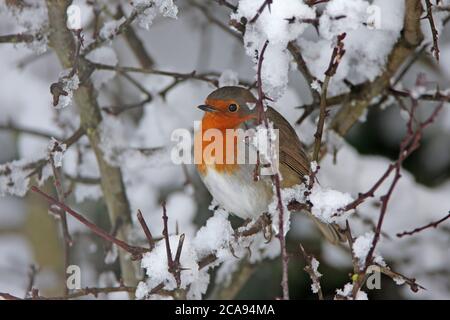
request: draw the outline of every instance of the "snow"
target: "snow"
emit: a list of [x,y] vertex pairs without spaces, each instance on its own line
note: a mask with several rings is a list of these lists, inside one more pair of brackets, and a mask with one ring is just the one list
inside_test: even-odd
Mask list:
[[363,26],[363,23],[367,21],[367,9],[369,6],[369,2],[362,0],[335,0],[328,3],[325,10],[321,16],[319,22],[319,31],[321,36],[327,40],[331,40],[338,35],[349,31],[358,29]]
[[[262,81],[264,92],[270,97],[275,100],[279,99],[284,93],[287,87],[289,66],[291,58],[286,49],[288,42],[294,40],[300,36],[310,24],[299,22],[302,19],[310,19],[315,18],[315,11],[301,1],[293,0],[286,0],[282,1],[274,1],[270,6],[270,10],[267,8],[262,12],[254,24],[248,23],[244,37],[244,43],[247,53],[257,65],[259,53],[267,39],[269,43],[265,53],[262,69]],[[264,1],[262,0],[239,0],[238,10],[236,14],[232,14],[231,18],[239,21],[243,16],[250,22]],[[291,18],[298,19],[293,23],[288,23]]]
[[320,94],[321,92],[321,85],[318,80],[313,80],[315,81],[311,82],[311,88],[315,90]]
[[[89,52],[86,56],[87,59],[95,63],[98,63],[115,66],[119,62],[115,52],[112,48],[108,47],[100,47]],[[91,75],[91,79],[93,83],[95,88],[98,89],[104,84],[110,80],[115,77],[115,72],[110,70],[95,70],[93,74]]]
[[151,289],[149,288],[145,282],[141,281],[140,281],[137,286],[135,293],[135,295],[136,299],[141,300],[145,298],[146,298]]
[[136,10],[140,11],[150,5],[150,6],[141,13],[138,17],[139,24],[142,28],[149,29],[152,24],[154,19],[159,15],[170,18],[176,19],[178,15],[178,7],[175,5],[173,0],[138,0],[132,2]]
[[[270,164],[270,168],[260,168],[260,175],[272,175],[279,172],[278,167],[279,169],[279,134],[278,129],[274,129],[274,125],[272,121],[268,120],[267,128],[264,123],[259,125],[255,128],[254,135],[250,137],[250,141],[251,145],[255,147],[255,149],[250,149],[253,154],[255,161],[257,156],[255,151],[259,151],[260,160],[262,164]],[[281,174],[279,179],[282,179]]]
[[199,257],[200,258],[204,257],[210,254],[215,254],[220,259],[228,257],[230,253],[229,248],[230,244],[232,241],[234,232],[228,219],[228,214],[224,209],[219,209],[215,211],[213,216],[208,219],[205,225],[199,229],[195,236],[193,243]]
[[[153,288],[163,282],[165,290],[172,290],[177,288],[175,277],[168,271],[168,262],[166,248],[164,241],[158,241],[154,249],[150,252],[145,254],[141,262],[141,267],[144,268],[148,277],[147,281],[147,285],[149,288]],[[184,242],[180,259],[181,271],[181,280],[180,289],[186,289],[191,284],[199,280],[200,274],[197,262],[197,255],[188,238],[186,238]],[[169,237],[169,239],[174,260],[178,244],[179,236],[173,235]]]
[[219,78],[219,87],[230,86],[237,86],[239,83],[238,75],[235,71],[228,69],[222,72]]
[[[311,267],[313,272],[317,279],[319,279],[322,275],[318,270],[319,264],[320,264],[318,260],[317,259],[313,257],[311,260]],[[314,281],[311,285],[311,289],[313,293],[318,293],[320,286],[320,284]]]
[[194,199],[192,195],[187,194],[187,190],[183,190],[179,192],[173,192],[168,198],[166,204],[166,209],[170,216],[168,223],[169,230],[175,231],[177,227],[183,233],[190,236],[194,236],[197,229],[193,222],[197,211],[197,204]]
[[[303,56],[313,76],[320,80],[324,80],[324,73],[328,66],[331,57],[331,53],[336,36],[344,32],[348,33],[344,41],[346,53],[341,61],[337,72],[329,86],[329,94],[336,94],[344,92],[349,89],[339,81],[345,79],[350,80],[354,85],[367,80],[373,80],[382,70],[391,49],[399,37],[403,26],[404,6],[404,1],[373,1],[372,5],[368,1],[358,0],[335,0],[327,2],[324,12],[319,20],[319,29],[320,37],[315,40],[304,37],[297,39],[302,50]],[[366,24],[376,22],[374,27]]]
[[100,38],[105,39],[112,39],[116,34],[121,24],[122,25],[126,20],[125,16],[118,20],[113,20],[105,22],[99,32],[99,34]]
[[[336,291],[336,295],[344,298],[351,299],[352,297],[353,284],[349,283],[346,283],[343,289],[337,289]],[[359,290],[356,296],[356,300],[368,300],[367,294],[364,291],[360,290]]]
[[[356,238],[353,244],[353,251],[355,258],[357,258],[360,268],[364,268],[367,256],[372,246],[372,242],[374,237],[374,232],[368,232]],[[374,258],[374,262],[382,266],[386,265],[385,264],[383,258],[377,254],[377,250],[376,249],[373,256]]]
[[5,13],[14,19],[21,28],[21,33],[26,33],[35,35],[34,41],[24,44],[17,45],[18,48],[25,46],[37,54],[42,54],[47,51],[48,37],[47,31],[48,25],[47,19],[48,21],[47,9],[43,2],[33,2],[24,6],[8,5],[2,1],[0,4],[0,14]]
[[62,109],[67,107],[72,104],[74,90],[78,89],[79,81],[78,75],[75,73],[73,76],[69,77],[69,73],[71,72],[71,69],[68,69],[61,72],[58,83],[61,85],[61,88],[67,95],[64,94],[59,96],[58,104],[55,106],[55,109]]
[[57,168],[62,166],[62,162],[64,153],[65,152],[67,147],[66,144],[62,143],[54,138],[52,138],[48,146],[49,157],[52,158],[55,167]]
[[[136,20],[151,29],[138,33],[155,60],[157,69],[184,72],[218,72],[220,86],[238,84],[238,78],[247,79],[254,77],[257,57],[265,41],[269,40],[262,71],[264,91],[277,100],[276,107],[292,125],[303,111],[293,107],[310,103],[309,86],[320,93],[320,82],[329,62],[336,35],[345,31],[347,36],[344,42],[346,53],[330,86],[329,96],[348,91],[343,78],[355,84],[375,78],[383,69],[388,53],[399,37],[403,25],[404,1],[378,0],[371,1],[333,0],[310,9],[300,0],[284,1],[274,0],[270,10],[266,8],[255,24],[246,24],[245,46],[224,34],[217,28],[203,28],[206,35],[198,36],[204,24],[194,20],[187,10],[176,23],[166,18],[159,23],[152,19],[162,16],[175,17],[178,10],[173,1],[158,1]],[[171,149],[170,134],[175,128],[192,128],[192,122],[202,116],[196,108],[213,89],[211,85],[189,80],[179,84],[163,99],[157,93],[172,82],[172,78],[153,75],[133,75],[155,98],[142,108],[143,116],[137,120],[127,112],[116,118],[106,115],[100,130],[102,150],[107,161],[121,169],[132,212],[141,209],[154,237],[161,237],[162,225],[160,201],[166,198],[173,255],[177,245],[176,226],[186,237],[181,260],[190,269],[181,271],[189,299],[205,298],[212,269],[217,267],[215,282],[222,284],[228,282],[244,258],[254,264],[280,256],[279,242],[275,236],[268,244],[261,233],[236,241],[226,212],[220,208],[206,214],[206,196],[198,186],[194,167],[186,166],[193,185],[185,186],[186,178],[181,167],[173,165],[167,151]],[[0,50],[1,122],[45,132],[54,137],[68,137],[80,126],[77,108],[69,107],[74,97],[60,97],[63,109],[52,108],[49,87],[61,69],[53,54],[43,55],[34,62],[25,46],[35,50],[32,54],[46,51],[47,33],[45,4],[30,1],[23,11],[11,11],[2,1],[0,27],[4,34],[41,32],[43,37],[29,45],[1,45]],[[384,256],[394,270],[415,278],[428,289],[413,295],[405,285],[399,290],[405,298],[449,298],[449,279],[440,272],[449,266],[448,231],[445,226],[397,240],[395,234],[437,220],[448,211],[450,184],[444,177],[432,188],[420,184],[405,169],[390,202],[383,229],[394,241],[382,238],[377,247],[376,257]],[[328,153],[320,163],[317,182],[309,197],[305,197],[305,186],[282,191],[287,237],[317,239],[317,233],[308,217],[290,216],[286,206],[290,200],[311,201],[315,213],[329,222],[340,222],[341,218],[333,219],[330,215],[361,192],[368,190],[391,162],[386,158],[359,154],[332,130],[324,132]],[[30,182],[26,165],[49,155],[50,140],[28,134],[1,133],[0,193],[8,197],[0,199],[3,212],[0,217],[0,228],[20,228],[27,215],[27,205],[23,199],[8,196],[25,196]],[[0,275],[0,287],[20,297],[27,285],[26,266],[33,261],[25,236],[18,236],[12,241],[3,235],[0,242],[0,269],[11,270]],[[441,171],[448,162],[448,138],[450,114],[446,104],[440,118],[426,134],[423,152],[419,153],[421,169]],[[379,216],[378,197],[387,191],[384,184],[376,195],[358,208],[358,215],[347,215],[356,239],[355,251],[360,262],[364,261],[371,244],[373,224]],[[67,151],[50,154],[59,165],[63,157],[63,171],[75,177],[100,178],[95,155],[85,137]],[[143,97],[127,90],[115,76],[115,72],[102,70],[93,74],[100,106],[117,104],[116,95],[125,103],[137,101]],[[151,275],[137,287],[136,296],[141,299],[167,299],[164,295],[147,295],[159,279],[169,277],[165,287],[174,287],[174,279],[168,276],[164,245],[146,256]],[[135,61],[120,38],[111,46],[108,40],[102,50],[93,52],[89,59],[100,63],[134,65]],[[101,274],[94,262],[90,238],[87,244],[90,261],[74,250],[74,258],[83,268],[83,283],[90,286],[109,283],[116,284],[110,274]],[[101,185],[76,183],[73,190],[75,201],[87,215],[97,209],[97,204],[83,202],[102,198]],[[352,269],[350,252],[323,242],[321,255],[327,264],[345,273]],[[311,83],[303,83],[286,48],[288,41],[295,41],[299,46],[307,64],[316,80]],[[380,133],[382,140],[397,143],[405,124],[389,115]],[[305,146],[313,144],[315,127],[313,116],[295,128]],[[236,17],[253,18],[263,1],[241,0]],[[435,92],[413,84],[414,70],[397,89],[411,89],[414,97]],[[81,9],[87,44],[92,34],[87,23],[92,20],[92,8],[81,1],[74,1]],[[449,70],[449,46],[441,36],[441,67],[445,75]],[[113,36],[122,19],[105,22],[100,32],[100,38]],[[146,244],[144,235],[134,216],[130,241]],[[59,78],[71,95],[77,89],[79,78],[64,79],[68,69]],[[70,229],[80,235],[80,246],[87,242],[86,228],[73,229],[80,224],[69,217]],[[201,270],[197,270],[199,259],[211,253],[218,256],[218,260]],[[277,233],[279,212],[276,198],[270,208],[273,232]],[[298,22],[305,18],[315,18],[320,16],[318,33],[310,24]],[[431,41],[429,22],[425,18],[420,22],[427,42]],[[137,148],[163,147],[163,151],[144,156]],[[101,5],[114,14],[118,1],[101,1]],[[441,31],[443,18],[449,13],[435,12],[436,27]],[[45,165],[40,183],[52,174],[51,166]],[[211,215],[201,226],[194,223],[201,214]],[[349,297],[353,285],[348,284],[339,293]],[[102,262],[104,252],[100,245],[94,260]],[[134,9],[151,1],[133,0]],[[19,72],[15,66],[25,60],[31,60]],[[13,199],[21,205],[5,205],[7,199]],[[212,12],[225,23],[228,17]],[[53,285],[60,280],[45,275]],[[125,12],[128,17],[133,6],[126,5]],[[395,283],[401,284],[405,281],[395,277]],[[344,12],[345,18],[333,19]],[[383,106],[393,103],[391,98]],[[157,277],[152,284],[153,272]]]
[[316,182],[313,187],[309,196],[309,200],[312,204],[311,213],[320,220],[327,223],[331,223],[336,222],[343,217],[334,215],[338,212],[338,210],[344,207],[348,204],[353,201],[353,199],[350,194],[342,192],[328,188],[324,188],[320,187]]
[[3,196],[7,194],[14,195],[22,197],[27,193],[29,182],[30,180],[28,176],[31,170],[26,170],[25,168],[28,162],[24,160],[17,160],[0,165],[0,196]]

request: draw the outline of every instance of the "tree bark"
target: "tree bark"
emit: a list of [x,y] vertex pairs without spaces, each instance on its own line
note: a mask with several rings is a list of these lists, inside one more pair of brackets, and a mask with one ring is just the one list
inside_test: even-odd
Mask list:
[[332,121],[331,128],[336,131],[339,135],[344,136],[357,120],[362,116],[366,109],[370,104],[373,98],[379,95],[389,87],[391,79],[405,61],[421,43],[423,39],[423,35],[420,26],[420,20],[423,12],[423,8],[420,0],[405,0],[405,7],[404,26],[400,38],[395,45],[389,56],[384,72],[374,80],[365,84],[362,88],[358,96],[344,103]]
[[[127,237],[128,231],[131,225],[131,215],[129,203],[127,198],[120,168],[112,166],[105,161],[100,145],[99,123],[103,120],[97,100],[97,93],[89,77],[92,72],[89,62],[82,57],[79,57],[78,66],[78,74],[80,81],[80,85],[74,94],[74,99],[77,105],[81,122],[81,126],[85,131],[95,154],[99,168],[101,177],[101,185],[111,224],[113,225],[120,219],[122,223],[117,235],[119,239],[127,241]],[[74,61],[73,61],[76,44],[74,36],[70,30],[66,27],[66,13],[67,7],[71,4],[71,0],[46,0],[47,4],[50,29],[50,36],[49,41],[51,46],[57,55],[61,63],[64,68],[72,68]],[[126,286],[135,286],[137,282],[135,268],[127,253],[119,249],[119,255],[122,278]]]

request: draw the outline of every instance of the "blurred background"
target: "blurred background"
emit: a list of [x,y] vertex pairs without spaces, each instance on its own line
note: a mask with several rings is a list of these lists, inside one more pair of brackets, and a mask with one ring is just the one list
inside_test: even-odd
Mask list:
[[[382,299],[407,298],[450,299],[450,223],[445,223],[436,230],[428,230],[414,237],[397,239],[395,234],[427,223],[447,214],[450,208],[450,106],[447,102],[435,124],[427,129],[420,148],[404,164],[405,173],[392,199],[384,230],[387,234],[380,246],[381,253],[393,269],[414,278],[428,290],[415,293],[382,276],[382,290],[367,290],[369,298]],[[53,108],[49,86],[58,79],[62,69],[53,51],[39,52],[25,45],[0,44],[0,163],[21,159],[35,160],[45,153],[49,142],[48,138],[11,129],[9,123],[59,137],[76,128],[79,120],[74,104],[60,111]],[[212,17],[227,25],[231,10],[214,2],[181,0],[176,2],[179,10],[177,19],[157,17],[149,29],[133,26],[157,69],[186,73],[190,72],[222,74],[226,70],[232,70],[242,80],[251,84],[256,77],[252,60],[246,54],[241,42],[210,21]],[[48,211],[47,202],[28,193],[25,197],[7,195],[0,197],[0,291],[24,297],[34,265],[38,269],[32,286],[40,288],[42,295],[61,295],[64,275],[64,254],[58,222]],[[124,174],[132,209],[141,209],[154,235],[160,235],[162,231],[160,201],[167,200],[171,229],[177,224],[188,235],[204,224],[211,213],[208,209],[211,199],[199,180],[194,168],[175,166],[162,156],[146,156],[124,163]],[[395,100],[390,99],[386,103],[370,108],[367,114],[339,144],[336,160],[330,153],[323,160],[319,177],[321,185],[356,194],[367,189],[397,156],[399,143],[405,132],[406,123]],[[192,129],[194,120],[199,120],[203,114],[197,108],[214,86],[190,79],[170,90],[165,97],[157,96],[149,103],[116,116],[103,115],[112,118],[112,136],[131,148],[150,149],[169,145],[171,130],[182,127]],[[298,215],[293,215],[287,241],[291,257],[289,268],[291,299],[317,299],[310,289],[310,279],[303,269],[305,263],[298,248],[299,242],[320,261],[321,282],[325,296],[330,298],[350,280],[351,260],[347,250],[323,242],[319,234],[308,220]],[[78,147],[65,153],[63,167],[69,178],[81,175],[86,179],[66,179],[66,187],[72,191],[67,201],[103,228],[112,230],[98,184],[98,173],[85,142],[81,141]],[[75,221],[69,218],[69,228],[75,241],[70,261],[82,268],[82,286],[107,286],[117,283],[118,265],[114,250]],[[441,58],[438,65],[427,48],[402,80],[403,88],[413,87],[419,73],[425,73],[430,86],[448,90],[450,83],[450,22],[440,33]],[[281,266],[279,258],[265,260],[249,268],[249,281],[235,297],[239,299],[272,299],[280,295]],[[97,74],[100,106],[119,106],[142,101],[143,95],[130,82],[110,71],[102,71]],[[295,108],[312,102],[309,86],[294,67],[290,73],[287,91],[275,106],[291,123],[295,123],[304,110]],[[107,52],[97,52],[100,62],[107,64],[117,59],[118,65],[137,67],[140,63],[123,37],[119,37],[105,47]],[[91,34],[93,14],[92,3],[101,3],[112,15],[102,14],[102,21],[112,20],[118,4],[122,3],[126,13],[131,12],[127,1],[90,1],[76,0],[82,11],[82,22],[87,42]],[[378,216],[378,203],[374,199],[361,207],[351,221],[354,233],[359,234],[371,229]],[[1,0],[0,35],[22,32],[24,27],[5,9],[6,1]],[[172,81],[166,77],[134,74],[134,78],[152,93],[157,93]],[[305,144],[312,143],[317,113],[313,113],[297,130]],[[427,115],[436,103],[421,103],[420,111]],[[315,40],[316,30],[310,26],[303,36]],[[50,178],[42,186],[49,192],[55,192]],[[125,297],[119,293],[108,298]],[[85,158],[78,157],[81,151],[85,152]]]

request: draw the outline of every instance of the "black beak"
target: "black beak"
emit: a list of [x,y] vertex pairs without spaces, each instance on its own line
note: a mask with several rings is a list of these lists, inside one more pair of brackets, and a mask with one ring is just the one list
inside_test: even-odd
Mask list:
[[217,110],[213,107],[209,105],[199,105],[198,108],[206,112],[216,112]]

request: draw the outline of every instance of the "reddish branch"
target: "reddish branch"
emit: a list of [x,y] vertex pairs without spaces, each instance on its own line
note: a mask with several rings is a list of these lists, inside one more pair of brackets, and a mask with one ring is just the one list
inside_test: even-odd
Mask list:
[[6,35],[0,36],[0,43],[29,43],[34,41],[36,37],[35,35],[29,34],[14,34],[12,35]]
[[168,230],[168,219],[165,202],[162,203],[163,213],[163,235],[166,247],[166,251],[168,263],[168,268],[169,272],[173,275],[179,288],[181,284],[181,271],[182,271],[180,262],[181,254],[182,249],[185,237],[184,233],[180,236],[177,249],[175,259],[173,259],[170,243],[169,235]]
[[146,223],[140,210],[138,210],[137,217],[140,224],[143,230],[149,244],[151,250],[154,248],[155,244],[153,237]]
[[[61,223],[61,225],[64,241],[64,266],[65,268],[64,273],[66,276],[66,281],[68,276],[67,269],[70,264],[70,249],[73,243],[72,239],[69,232],[66,213],[64,209],[58,210]],[[54,183],[57,194],[58,200],[62,203],[64,203],[66,198],[62,181],[61,172],[55,165],[52,153],[49,159],[51,165],[54,178]],[[64,287],[65,296],[69,293],[67,286]],[[59,147],[59,144],[55,144],[55,147]],[[53,152],[56,150],[50,150]]]
[[91,222],[80,214],[70,208],[56,199],[42,191],[38,188],[36,186],[32,186],[31,189],[34,192],[42,196],[51,204],[57,206],[61,210],[65,211],[83,224],[96,234],[105,240],[111,242],[115,244],[132,255],[132,260],[137,260],[142,258],[143,253],[150,251],[145,248],[133,246],[113,236],[99,227],[95,224]]
[[439,55],[440,51],[438,41],[439,41],[439,37],[438,32],[435,25],[434,18],[432,12],[432,8],[433,6],[430,0],[425,0],[425,3],[427,8],[427,12],[426,17],[428,20],[430,25],[433,41],[433,45],[431,51],[434,55],[437,61],[439,61]]
[[317,4],[326,3],[330,1],[328,0],[309,0],[305,2],[307,3],[306,4],[310,6],[319,5]]
[[[365,282],[367,275],[367,271],[368,267],[361,271],[358,258],[354,255],[353,246],[354,241],[348,220],[346,220],[346,225],[345,234],[349,245],[350,251],[352,257],[353,273],[352,279],[353,281],[352,298],[355,300],[360,289]],[[382,266],[378,264],[373,265],[380,269],[378,271],[382,273],[394,280],[402,279],[410,288],[413,292],[417,292],[420,289],[426,289],[420,285],[416,281],[416,279],[407,277],[404,275],[399,273],[392,270],[387,266]]]
[[[280,177],[278,173],[272,175],[272,181],[275,187],[277,199],[278,199],[277,209],[279,210],[279,229],[278,238],[280,242],[282,263],[282,280],[281,284],[283,292],[283,300],[289,300],[288,275],[288,261],[289,259],[286,248],[286,242],[284,232],[284,211],[281,194]],[[270,132],[268,119],[264,109],[264,99],[266,98],[263,92],[262,85],[262,79],[261,75],[263,62],[264,58],[264,54],[269,42],[266,41],[260,53],[259,58],[257,72],[257,81],[258,99],[256,105],[258,112],[258,119],[259,123],[263,123],[268,132]]]
[[375,192],[379,187],[390,175],[394,171],[394,177],[388,189],[387,193],[380,197],[381,203],[380,213],[371,245],[361,272],[355,273],[358,277],[354,283],[353,292],[353,297],[355,298],[364,281],[367,270],[373,263],[375,249],[381,235],[382,227],[387,210],[388,203],[397,184],[401,176],[401,167],[405,159],[410,156],[413,152],[419,148],[423,130],[433,122],[442,108],[444,103],[441,103],[425,121],[417,124],[416,128],[413,127],[417,121],[415,117],[415,113],[417,106],[417,100],[413,100],[411,109],[409,112],[409,119],[407,125],[407,133],[401,142],[398,159],[392,164],[388,168],[382,176],[372,187],[369,191],[363,194],[359,194],[358,198],[338,212],[347,211],[355,208],[369,197],[373,197]]
[[414,120],[412,119],[408,120],[408,125],[409,131],[406,137],[402,140],[399,155],[399,157],[397,161],[389,165],[385,172],[366,193],[359,193],[357,198],[352,202],[347,205],[336,213],[333,215],[336,216],[340,214],[340,213],[355,209],[361,204],[368,198],[374,197],[376,190],[381,186],[394,170],[398,170],[401,166],[405,159],[409,157],[420,145],[420,140],[422,136],[422,132],[426,127],[432,123],[443,106],[441,103],[434,111],[430,117],[424,122],[420,124],[418,129],[414,132],[411,132]]
[[410,114],[410,119],[408,122],[408,133],[402,141],[400,145],[399,157],[395,164],[395,173],[394,178],[386,194],[381,197],[382,204],[378,221],[371,247],[366,259],[366,268],[373,262],[373,256],[375,248],[379,240],[382,226],[387,209],[387,206],[395,187],[401,176],[400,172],[402,164],[407,157],[413,152],[419,148],[423,132],[423,130],[433,122],[444,105],[440,104],[429,117],[428,119],[418,125],[418,126],[414,132],[413,126],[415,121],[415,111],[417,107],[417,101],[413,101],[413,102]]
[[333,50],[329,65],[325,73],[325,78],[321,88],[320,105],[320,111],[319,118],[316,131],[314,135],[315,139],[313,157],[313,161],[318,161],[321,147],[322,137],[325,120],[327,114],[326,110],[327,104],[327,94],[328,86],[332,76],[334,76],[337,70],[339,64],[341,60],[345,53],[343,41],[346,35],[346,33],[337,36],[337,43]]
[[[438,90],[433,94],[427,93],[429,94],[422,94],[419,96],[415,98],[419,100],[430,101],[435,101],[450,102],[450,95],[443,94],[443,93]],[[389,92],[396,96],[402,97],[406,97],[410,98],[412,97],[410,92],[405,91],[401,91],[393,88],[388,88]]]
[[317,295],[318,293],[319,300],[323,300],[324,298],[322,290],[320,283],[320,273],[319,276],[316,272],[316,271],[312,265],[313,259],[315,259],[315,257],[313,256],[308,254],[302,245],[303,244],[299,244],[300,250],[305,260],[305,264],[306,264],[304,268],[305,272],[307,272],[313,284],[317,290]]
[[66,296],[45,297],[40,295],[36,289],[32,290],[33,291],[33,295],[24,299],[18,297],[7,293],[0,293],[0,297],[6,300],[58,300],[73,299],[91,295],[97,298],[99,294],[105,294],[117,292],[128,292],[132,293],[136,291],[136,287],[121,286],[115,287],[104,287],[106,288],[87,287],[82,289],[76,290]]
[[256,22],[260,15],[262,14],[266,7],[270,10],[270,5],[272,4],[273,0],[265,0],[261,6],[260,6],[255,15],[255,16],[248,22],[252,24]]
[[[73,30],[76,40],[75,43],[75,48],[72,59],[73,61],[71,70],[68,75],[64,76],[63,79],[69,79],[73,77],[77,73],[79,64],[80,51],[84,44],[84,37],[82,33],[82,29]],[[60,96],[66,96],[69,94],[64,90],[64,86],[60,78],[59,81],[50,85],[50,91],[53,97],[53,106],[57,106],[59,102]]]
[[433,222],[430,223],[426,225],[415,229],[411,231],[405,231],[397,234],[397,237],[401,238],[401,237],[405,236],[409,235],[407,236],[413,235],[429,228],[437,228],[439,224],[443,223],[445,221],[450,218],[450,210],[449,213],[444,217],[437,221]]

